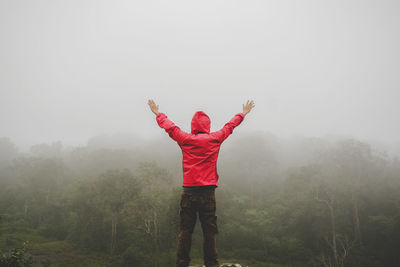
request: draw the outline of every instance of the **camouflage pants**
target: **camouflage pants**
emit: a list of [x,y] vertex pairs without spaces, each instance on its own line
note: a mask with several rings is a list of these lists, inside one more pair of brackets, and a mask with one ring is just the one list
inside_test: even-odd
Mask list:
[[188,267],[190,262],[190,255],[192,235],[197,219],[197,212],[198,212],[203,234],[203,243],[204,263],[206,267],[218,267],[219,265],[217,258],[216,239],[216,235],[218,232],[216,211],[215,188],[206,188],[206,189],[186,191],[182,191],[180,206],[180,228],[178,237],[177,252],[177,258],[176,267]]

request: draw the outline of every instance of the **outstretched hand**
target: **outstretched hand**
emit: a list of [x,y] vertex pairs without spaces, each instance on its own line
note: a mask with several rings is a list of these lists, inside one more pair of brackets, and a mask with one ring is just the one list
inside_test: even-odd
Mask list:
[[148,99],[148,104],[152,112],[156,115],[158,115],[159,111],[158,112],[159,107],[151,98],[149,101]]
[[243,114],[246,115],[248,114],[246,113],[249,113],[252,109],[253,108],[255,107],[254,102],[253,100],[249,101],[249,100],[245,103],[247,104],[243,104]]

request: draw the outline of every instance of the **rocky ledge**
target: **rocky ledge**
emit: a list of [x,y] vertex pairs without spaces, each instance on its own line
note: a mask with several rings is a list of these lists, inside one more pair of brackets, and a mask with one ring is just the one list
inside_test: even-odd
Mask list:
[[[249,267],[244,265],[239,264],[225,263],[219,266],[222,267]],[[203,265],[197,265],[195,266],[188,266],[191,267],[206,267]]]

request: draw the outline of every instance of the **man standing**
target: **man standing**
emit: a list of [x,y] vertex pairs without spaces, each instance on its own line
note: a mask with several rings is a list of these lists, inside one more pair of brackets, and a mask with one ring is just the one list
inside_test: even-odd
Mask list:
[[180,213],[180,225],[177,248],[177,256],[176,267],[188,267],[190,262],[190,254],[192,235],[197,218],[198,212],[203,234],[203,243],[204,263],[206,267],[219,267],[218,256],[216,246],[216,235],[218,232],[216,210],[215,189],[218,185],[217,160],[220,147],[224,140],[232,133],[234,128],[239,125],[254,106],[254,101],[247,101],[243,106],[243,112],[236,115],[218,131],[210,133],[210,119],[203,111],[197,111],[194,115],[191,122],[191,133],[184,132],[177,126],[173,122],[169,120],[165,114],[158,111],[159,106],[152,100],[148,100],[148,104],[155,115],[158,125],[166,131],[172,139],[176,141],[182,150],[183,186],[181,197],[179,215]]

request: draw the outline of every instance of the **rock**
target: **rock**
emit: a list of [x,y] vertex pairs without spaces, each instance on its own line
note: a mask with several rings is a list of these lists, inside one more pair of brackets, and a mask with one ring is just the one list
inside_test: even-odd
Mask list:
[[222,267],[249,267],[247,266],[246,266],[239,264],[225,263],[219,266]]
[[[225,264],[220,265],[220,267],[249,267],[244,265],[239,264],[227,263],[223,263]],[[188,266],[191,267],[206,267],[203,265],[197,265],[195,266]]]

